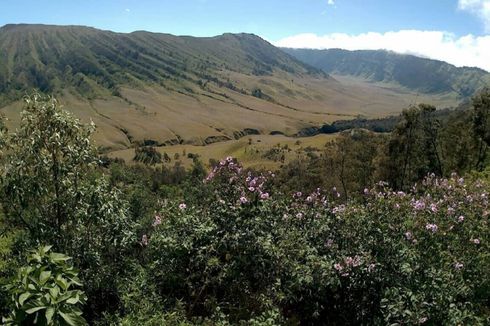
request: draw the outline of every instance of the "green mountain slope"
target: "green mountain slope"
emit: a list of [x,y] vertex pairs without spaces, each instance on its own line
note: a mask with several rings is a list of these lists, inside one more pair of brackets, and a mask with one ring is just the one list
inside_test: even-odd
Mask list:
[[465,67],[459,68],[445,62],[380,50],[374,51],[369,50],[351,51],[336,49],[321,50],[299,49],[282,49],[287,53],[304,62],[331,74],[359,77],[376,82],[395,83],[412,90],[427,93],[447,93],[454,92],[461,97],[467,97],[473,95],[476,91],[490,82],[490,75],[482,69]]
[[67,27],[36,25],[6,25],[0,29],[0,60],[6,63],[0,72],[0,91],[14,97],[16,92],[35,87],[46,92],[55,92],[68,86],[74,86],[83,95],[94,95],[103,90],[116,91],[118,85],[139,82],[148,82],[163,83],[168,80],[194,82],[216,77],[208,74],[224,69],[241,73],[257,75],[271,75],[275,69],[284,70],[294,74],[322,74],[321,72],[301,63],[254,35],[242,34],[235,35],[229,34],[211,38],[178,37],[170,35],[145,32],[136,32],[129,34],[122,34],[85,27],[71,26]]
[[0,28],[0,112],[7,117],[12,128],[18,123],[22,96],[35,90],[56,95],[64,106],[85,121],[92,120],[97,124],[96,143],[109,150],[126,148],[141,144],[191,144],[200,145],[242,137],[248,134],[279,134],[294,135],[303,129],[357,116],[380,117],[396,113],[418,101],[431,103],[443,107],[455,106],[460,100],[452,94],[420,96],[417,92],[389,89],[370,84],[332,78],[320,69],[304,63],[260,38],[250,34],[227,34],[208,38],[185,37],[140,31],[127,34],[75,26],[21,25],[5,25]]

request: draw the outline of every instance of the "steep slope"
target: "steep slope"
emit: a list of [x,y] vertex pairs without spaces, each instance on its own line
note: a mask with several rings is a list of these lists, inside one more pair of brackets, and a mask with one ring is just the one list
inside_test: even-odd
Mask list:
[[182,81],[197,82],[201,79],[206,79],[208,72],[224,69],[245,74],[262,75],[272,74],[274,69],[281,69],[294,74],[323,74],[319,71],[307,66],[278,50],[256,36],[244,34],[235,35],[229,34],[212,38],[177,37],[172,35],[141,32],[122,34],[85,27],[71,26],[66,27],[38,25],[6,25],[0,29],[0,58],[4,63],[0,76],[0,91],[9,93],[34,87],[47,92],[57,91],[69,85],[74,86],[84,95],[96,95],[98,90],[92,83],[97,83],[98,88],[113,91],[121,84],[130,84],[136,81],[145,82],[164,82],[170,79]]
[[228,34],[206,38],[184,37],[141,31],[125,34],[77,26],[7,25],[0,29],[0,112],[7,116],[12,126],[18,123],[22,96],[35,90],[56,95],[65,107],[85,121],[92,120],[98,125],[96,140],[100,146],[109,149],[120,149],[142,144],[204,144],[236,138],[249,134],[282,133],[293,136],[302,129],[356,116],[379,117],[398,112],[416,101],[428,102],[445,107],[454,105],[458,100],[452,95],[421,97],[415,92],[384,89],[373,85],[339,82],[319,69],[303,63],[258,37],[250,34]]
[[337,49],[319,50],[301,49],[282,49],[287,53],[304,62],[331,74],[338,75],[360,77],[375,82],[394,83],[412,90],[430,94],[454,92],[462,98],[470,96],[482,87],[489,84],[490,75],[482,69],[465,67],[459,68],[441,61],[427,59],[409,55],[403,55],[383,50],[373,51],[369,50],[351,51]]

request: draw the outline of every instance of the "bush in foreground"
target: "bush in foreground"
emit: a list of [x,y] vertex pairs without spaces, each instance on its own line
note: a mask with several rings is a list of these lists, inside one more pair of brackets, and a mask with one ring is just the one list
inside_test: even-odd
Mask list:
[[16,277],[5,287],[11,295],[11,314],[2,321],[7,325],[83,325],[87,324],[82,315],[81,307],[86,301],[85,293],[78,289],[81,285],[77,272],[68,262],[70,258],[62,254],[50,252],[51,246],[44,246],[31,253],[28,260],[28,265],[19,269]]
[[167,308],[181,305],[188,316],[212,317],[218,310],[232,323],[257,318],[271,311],[279,311],[281,317],[293,324],[485,324],[488,320],[489,281],[488,220],[490,209],[488,201],[488,184],[478,181],[467,181],[456,176],[449,179],[427,178],[409,193],[390,191],[383,182],[372,189],[366,189],[362,200],[341,204],[336,190],[324,191],[319,189],[311,194],[296,193],[292,196],[270,193],[268,189],[269,175],[246,174],[232,158],[221,162],[208,178],[209,195],[197,206],[188,206],[184,203],[166,204],[141,239],[145,269],[156,294]]

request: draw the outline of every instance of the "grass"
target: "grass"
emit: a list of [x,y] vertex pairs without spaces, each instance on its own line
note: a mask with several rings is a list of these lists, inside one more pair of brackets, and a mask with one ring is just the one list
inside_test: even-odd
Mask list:
[[[285,155],[284,164],[291,160],[305,154],[305,149],[308,148],[313,151],[319,153],[327,142],[332,140],[338,135],[332,134],[329,135],[322,134],[310,137],[289,137],[282,135],[253,135],[236,140],[226,141],[203,146],[189,145],[191,144],[158,147],[157,150],[162,153],[166,153],[172,158],[172,162],[166,164],[171,167],[176,161],[181,161],[185,167],[189,167],[192,163],[192,159],[187,157],[188,153],[197,154],[202,161],[209,167],[209,160],[214,159],[218,160],[230,156],[237,158],[246,167],[252,167],[260,169],[270,169],[274,170],[280,167],[283,163],[279,160],[267,157],[267,153],[272,149],[276,147],[282,148],[281,154]],[[111,152],[107,155],[112,158],[121,158],[130,164],[134,164],[134,149],[127,149]],[[180,159],[176,160],[174,158],[177,153]],[[290,150],[283,149],[286,147]]]

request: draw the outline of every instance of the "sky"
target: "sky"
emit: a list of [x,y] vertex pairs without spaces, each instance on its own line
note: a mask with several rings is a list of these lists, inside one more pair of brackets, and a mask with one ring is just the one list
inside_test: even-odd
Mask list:
[[181,35],[212,36],[228,32],[245,32],[257,34],[275,45],[298,48],[343,48],[351,50],[364,49],[384,49],[447,61],[458,66],[476,66],[490,71],[490,0],[158,0],[86,0],[82,1],[68,0],[0,0],[0,26],[9,23],[37,23],[67,25],[85,25],[120,32],[143,30]]

